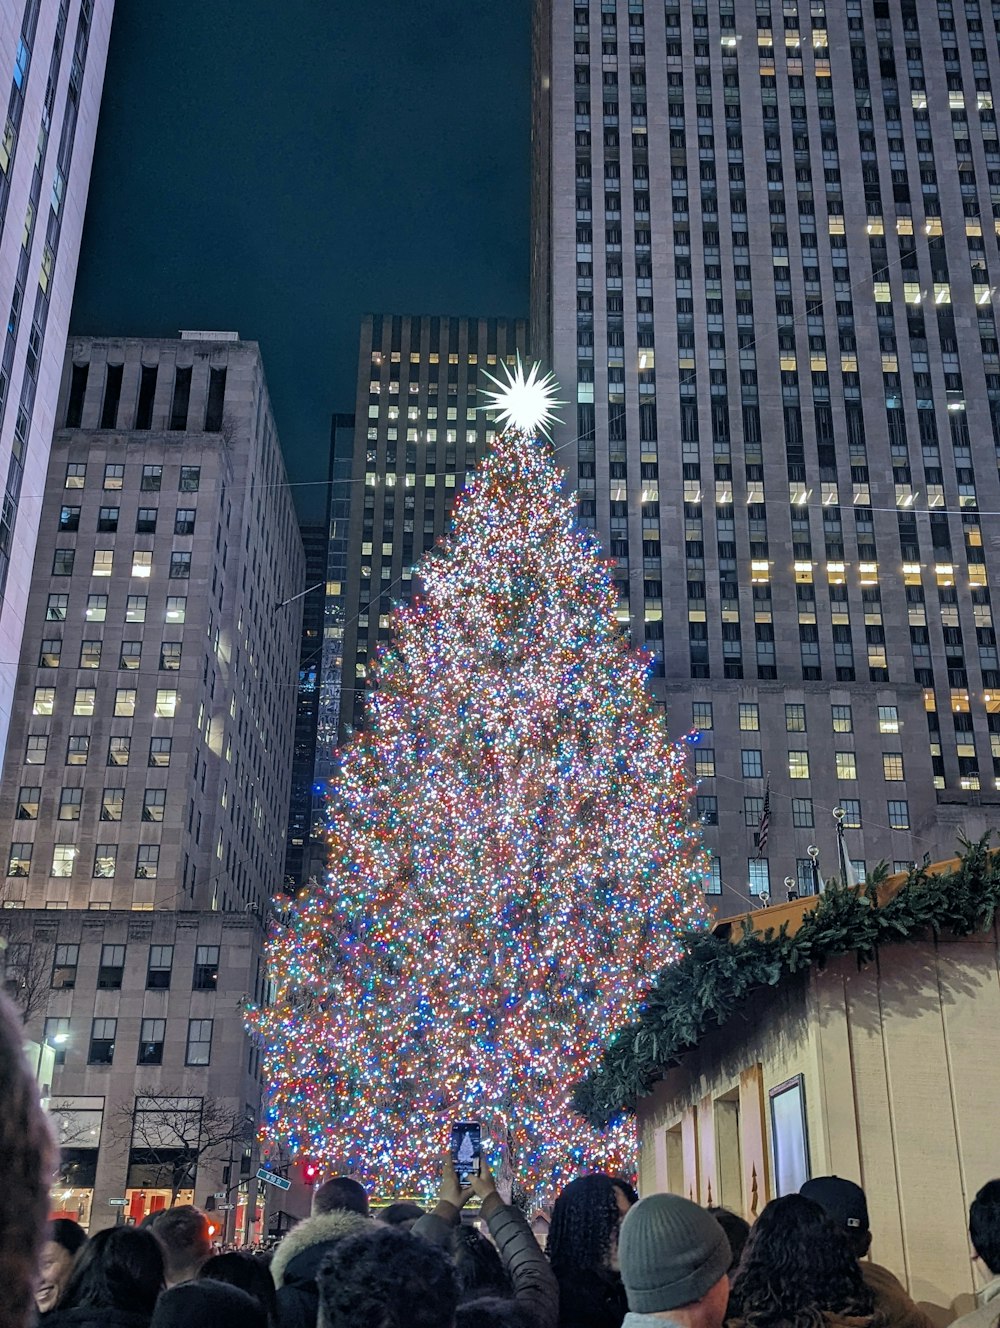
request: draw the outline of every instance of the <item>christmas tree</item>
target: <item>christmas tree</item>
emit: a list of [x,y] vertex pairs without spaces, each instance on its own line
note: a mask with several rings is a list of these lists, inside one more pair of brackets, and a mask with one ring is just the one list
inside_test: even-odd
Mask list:
[[267,1138],[327,1166],[368,1178],[383,1193],[429,1193],[451,1121],[480,1120],[485,1138],[507,1147],[518,1177],[537,1194],[592,1166],[631,1171],[633,1129],[622,1124],[599,1136],[567,1105],[571,1087],[598,1058],[611,1031],[630,1016],[649,981],[676,954],[678,933],[702,922],[701,885],[706,865],[689,819],[692,785],[646,685],[652,657],[631,647],[617,619],[614,584],[592,538],[575,524],[574,508],[541,430],[552,396],[548,383],[519,369],[492,397],[505,431],[456,504],[451,535],[420,567],[423,593],[393,613],[391,642],[373,668],[365,726],[342,751],[331,799],[329,878],[285,912],[268,948],[274,1001],[248,1015],[264,1050]]

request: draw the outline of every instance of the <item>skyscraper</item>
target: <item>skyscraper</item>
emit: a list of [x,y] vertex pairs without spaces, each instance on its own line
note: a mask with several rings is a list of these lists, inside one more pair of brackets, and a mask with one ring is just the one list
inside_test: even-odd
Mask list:
[[0,524],[0,754],[6,740],[40,511],[73,295],[115,0],[14,0],[0,9],[0,68],[11,72],[0,150],[0,307],[9,311],[0,362],[0,480],[4,485]]
[[[1000,364],[995,313],[1000,282],[1000,155],[994,97],[1000,94],[1000,5],[978,0],[753,0],[581,0],[535,3],[533,333],[575,406],[556,439],[579,487],[581,519],[596,527],[611,557],[633,637],[659,651],[658,680],[675,734],[691,731],[700,812],[715,862],[707,886],[727,912],[754,893],[810,888],[812,844],[827,876],[838,870],[834,809],[855,867],[948,856],[960,827],[974,834],[997,819],[1000,766],[1000,675],[990,586],[1000,574],[995,512],[1000,511]],[[757,834],[769,792],[769,830],[763,852]]]
[[136,1220],[178,1191],[199,1200],[224,1191],[241,1236],[252,1223],[253,1136],[259,1104],[259,1060],[241,1025],[240,1002],[263,995],[262,949],[268,901],[282,882],[290,788],[305,562],[258,349],[233,333],[182,333],[180,340],[72,338],[68,350],[47,480],[0,799],[4,862],[0,927],[10,941],[5,974],[22,1002],[28,1033],[51,1044],[59,1061],[51,1087],[64,1147],[61,1185],[65,1212],[101,1226],[114,1217],[106,1198],[123,1199]]

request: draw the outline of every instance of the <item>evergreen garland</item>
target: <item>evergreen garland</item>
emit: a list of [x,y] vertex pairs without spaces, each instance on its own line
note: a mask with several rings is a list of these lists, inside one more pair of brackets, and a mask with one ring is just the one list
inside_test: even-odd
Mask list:
[[636,1099],[649,1092],[654,1082],[696,1044],[708,1028],[725,1024],[743,999],[756,989],[776,985],[785,977],[844,954],[855,954],[859,966],[872,961],[881,945],[943,933],[964,936],[991,929],[1000,906],[1000,853],[990,850],[988,834],[975,844],[962,840],[962,854],[955,870],[932,876],[925,867],[913,869],[903,887],[882,906],[878,906],[878,888],[888,875],[883,863],[858,891],[829,887],[793,936],[784,924],[779,931],[754,932],[744,920],[742,937],[733,942],[703,930],[684,934],[682,958],[663,970],[646,996],[635,1021],[617,1030],[594,1070],[574,1088],[571,1101],[575,1110],[597,1128],[607,1128],[635,1109]]

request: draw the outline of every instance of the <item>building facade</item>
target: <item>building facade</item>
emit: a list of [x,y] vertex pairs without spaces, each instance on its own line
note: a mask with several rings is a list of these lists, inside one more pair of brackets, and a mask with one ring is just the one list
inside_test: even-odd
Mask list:
[[[158,1098],[187,1121],[256,1116],[259,1102],[258,1062],[242,1030],[238,1004],[262,993],[261,956],[268,901],[282,883],[290,787],[305,562],[257,346],[232,334],[185,333],[177,341],[73,339],[69,346],[46,486],[0,801],[7,855],[0,920],[12,942],[7,977],[17,991],[41,988],[27,1026],[66,1054],[51,1089],[76,1135],[75,1112],[100,1110],[108,1154],[97,1158],[86,1213],[100,1226],[113,1219],[107,1200],[127,1199],[130,1216],[165,1202],[164,1169],[152,1156],[170,1127],[153,1119]],[[204,1159],[213,1190],[187,1155],[183,1189],[204,1198],[224,1190],[217,1172],[244,1156],[233,1137],[218,1144]],[[123,1112],[137,1118],[131,1140],[120,1137]],[[238,1192],[243,1216],[252,1211],[250,1190]]]
[[0,141],[0,299],[9,311],[0,361],[0,474],[4,487],[0,524],[0,749],[2,753],[11,712],[16,670],[29,591],[35,541],[62,372],[115,0],[17,0],[0,8],[0,68],[10,71],[6,118]]
[[[343,675],[343,644],[351,503],[353,486],[352,481],[355,440],[355,418],[353,414],[337,413],[332,416],[328,507],[327,578],[325,590],[322,662],[314,773],[316,785],[322,788],[328,784],[334,773],[334,755],[339,741]],[[322,837],[326,809],[320,797],[314,804],[314,837]]]
[[[1000,510],[1000,358],[996,326],[1000,165],[994,95],[1000,91],[999,6],[978,0],[844,0],[754,0],[582,0],[574,5],[537,0],[534,16],[533,335],[575,406],[555,437],[579,490],[581,520],[596,528],[615,565],[623,616],[658,655],[656,681],[676,735],[691,734],[701,820],[715,861],[706,885],[721,910],[734,912],[749,894],[809,888],[812,844],[826,876],[837,872],[835,808],[855,867],[948,857],[960,828],[974,835],[997,820],[1000,767],[1000,676],[990,586],[1000,571],[990,514]],[[770,819],[762,851],[758,832],[766,801]]]
[[355,436],[344,593],[337,607],[344,621],[329,624],[343,633],[339,730],[342,738],[363,720],[363,701],[368,669],[380,642],[388,639],[388,617],[393,603],[411,597],[414,566],[447,530],[454,498],[493,438],[493,426],[480,408],[481,370],[494,374],[499,361],[513,364],[518,353],[527,354],[526,321],[447,317],[368,315],[361,330]]

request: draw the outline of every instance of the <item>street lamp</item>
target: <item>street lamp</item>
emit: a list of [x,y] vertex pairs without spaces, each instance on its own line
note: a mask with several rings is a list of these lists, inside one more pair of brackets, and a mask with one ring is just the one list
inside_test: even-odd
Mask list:
[[807,846],[807,853],[811,861],[811,869],[813,888],[813,894],[817,896],[822,893],[821,880],[819,870],[819,848],[815,844]]

